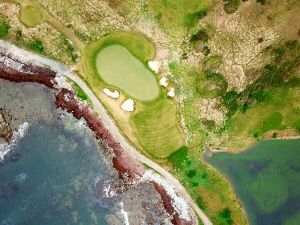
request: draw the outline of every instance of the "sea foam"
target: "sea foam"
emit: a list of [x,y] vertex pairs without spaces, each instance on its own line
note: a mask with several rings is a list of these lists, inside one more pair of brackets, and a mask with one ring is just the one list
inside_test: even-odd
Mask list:
[[16,147],[19,142],[26,134],[29,127],[29,123],[27,122],[25,122],[19,126],[18,130],[13,132],[13,136],[11,141],[8,145],[8,143],[0,144],[0,162],[4,160],[5,156]]

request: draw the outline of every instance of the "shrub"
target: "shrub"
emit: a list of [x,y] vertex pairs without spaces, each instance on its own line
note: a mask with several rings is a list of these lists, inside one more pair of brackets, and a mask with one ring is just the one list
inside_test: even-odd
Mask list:
[[9,22],[6,16],[0,13],[0,38],[2,38],[6,36],[9,32],[10,28]]
[[231,212],[229,208],[224,208],[223,210],[218,213],[217,218],[218,224],[223,225],[232,225],[233,223],[233,221],[231,217]]
[[195,76],[196,91],[200,96],[205,97],[211,98],[219,96],[223,93],[226,92],[228,84],[222,74],[218,73],[211,72],[210,70],[207,70],[203,72],[205,73],[198,73],[194,75]]
[[208,56],[210,52],[210,50],[208,46],[204,46],[202,49],[203,54],[206,56]]
[[44,53],[44,47],[42,41],[39,39],[34,39],[34,40],[28,43],[27,42],[27,47],[32,50],[38,53],[42,53],[40,54]]
[[196,33],[194,35],[193,33],[190,39],[191,42],[199,42],[197,41],[207,42],[208,40],[208,36],[207,32],[203,29],[200,30]]
[[238,8],[240,4],[240,0],[227,0],[225,4],[224,5],[224,9],[226,13],[231,14],[235,12]]
[[196,200],[196,204],[202,209],[204,210],[208,207],[207,206],[202,197],[203,196],[199,196]]
[[184,23],[185,27],[189,28],[189,29],[194,27],[200,19],[204,18],[207,14],[207,10],[205,7],[204,9],[200,9],[192,13],[189,13],[185,15],[184,19]]

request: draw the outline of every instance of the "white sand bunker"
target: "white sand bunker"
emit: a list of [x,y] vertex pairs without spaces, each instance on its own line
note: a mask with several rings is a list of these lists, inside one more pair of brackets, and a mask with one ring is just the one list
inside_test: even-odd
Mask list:
[[135,104],[133,100],[132,99],[128,99],[124,101],[121,106],[122,110],[126,111],[127,112],[133,112],[135,108]]
[[156,73],[158,73],[160,69],[161,65],[162,64],[158,61],[154,60],[153,61],[149,61],[148,64],[149,68],[155,72]]
[[103,91],[104,94],[114,99],[118,99],[120,95],[119,91],[116,90],[112,91],[110,89],[106,88],[104,88]]
[[167,87],[168,85],[168,79],[166,77],[162,77],[159,82],[160,85],[164,87]]
[[172,97],[176,96],[175,95],[175,88],[172,87],[168,90],[167,95],[167,96]]

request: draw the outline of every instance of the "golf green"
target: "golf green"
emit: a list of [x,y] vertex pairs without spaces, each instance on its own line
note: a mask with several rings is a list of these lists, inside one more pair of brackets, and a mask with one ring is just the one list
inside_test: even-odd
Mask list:
[[155,77],[151,71],[137,58],[126,48],[120,45],[110,45],[102,49],[98,54],[96,58],[96,65],[97,71],[102,79],[107,83],[118,88],[122,90],[132,97],[138,100],[144,101],[148,101],[153,99],[158,96],[159,92],[159,88],[158,83]]

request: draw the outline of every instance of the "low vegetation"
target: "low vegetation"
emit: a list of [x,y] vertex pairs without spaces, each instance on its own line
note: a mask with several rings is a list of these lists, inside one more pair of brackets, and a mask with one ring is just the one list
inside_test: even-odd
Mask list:
[[75,47],[73,43],[71,43],[71,42],[66,36],[61,34],[59,38],[61,43],[62,43],[62,45],[65,49],[71,59],[73,63],[77,62],[79,59],[79,57],[77,53],[76,52],[76,45]]
[[89,99],[87,95],[80,87],[77,83],[73,82],[72,81],[72,86],[76,93],[76,95],[80,100],[84,101],[88,101]]
[[35,39],[27,41],[24,42],[24,45],[31,50],[40,54],[44,54],[45,53],[44,46],[41,40],[36,38]]
[[[211,0],[200,1],[172,0],[174,1],[168,0],[150,0],[148,4],[150,9],[155,13],[156,17],[160,23],[167,31],[176,35],[184,35],[186,31],[191,29],[196,26],[199,21],[207,15],[208,9],[212,2]],[[175,29],[176,33],[173,33]]]
[[3,38],[9,33],[10,27],[8,18],[4,15],[0,13],[0,38]]

